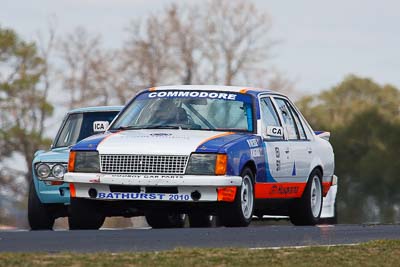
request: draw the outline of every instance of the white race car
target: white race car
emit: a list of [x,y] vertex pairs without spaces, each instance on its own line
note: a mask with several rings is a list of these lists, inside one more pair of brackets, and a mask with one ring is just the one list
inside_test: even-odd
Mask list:
[[72,229],[97,229],[102,225],[106,216],[144,216],[153,228],[182,227],[185,214],[189,216],[190,226],[210,226],[210,215],[215,215],[223,226],[247,226],[254,216],[273,215],[288,216],[294,225],[316,225],[322,217],[334,220],[337,185],[337,178],[334,174],[334,153],[329,140],[329,133],[321,132],[315,133],[293,103],[284,95],[268,90],[250,88],[217,86],[167,86],[147,89],[137,94],[126,106],[104,134],[89,137],[72,147],[65,181],[70,183],[71,203],[70,225]]

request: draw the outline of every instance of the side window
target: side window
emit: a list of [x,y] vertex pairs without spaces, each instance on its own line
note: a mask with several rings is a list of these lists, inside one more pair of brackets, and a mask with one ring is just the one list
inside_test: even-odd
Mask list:
[[284,121],[286,125],[286,127],[288,134],[288,139],[291,140],[295,140],[299,139],[299,134],[297,129],[295,120],[292,113],[291,111],[290,113],[289,106],[285,103],[288,102],[284,100],[279,98],[275,98],[278,108],[282,115]]
[[286,102],[286,103],[289,107],[291,112],[292,113],[295,120],[296,125],[299,132],[300,138],[302,140],[307,140],[307,136],[304,129],[303,124],[302,124],[298,114],[290,103]]
[[[260,101],[261,111],[261,115],[263,123],[263,127],[264,127],[263,131],[265,131],[265,127],[268,126],[281,126],[281,125],[280,121],[273,104],[270,98],[266,97],[267,98],[262,98]],[[271,137],[271,139],[279,140],[283,139],[283,137]]]

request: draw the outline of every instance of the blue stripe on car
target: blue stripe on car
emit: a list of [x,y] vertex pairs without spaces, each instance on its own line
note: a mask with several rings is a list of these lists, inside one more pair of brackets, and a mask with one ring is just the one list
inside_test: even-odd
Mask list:
[[100,143],[102,141],[109,135],[113,133],[109,132],[107,132],[107,133],[96,135],[86,138],[74,145],[71,149],[71,150],[76,151],[93,151],[97,150],[97,147]]

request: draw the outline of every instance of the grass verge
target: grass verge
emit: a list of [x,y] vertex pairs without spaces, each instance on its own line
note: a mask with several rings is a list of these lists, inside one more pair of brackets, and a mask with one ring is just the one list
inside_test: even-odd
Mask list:
[[224,249],[177,249],[172,251],[133,253],[56,253],[52,254],[42,253],[0,253],[0,266],[72,266],[76,267],[85,266],[174,266],[268,266],[294,266],[298,267],[303,266],[330,266],[361,266],[365,267],[370,266],[400,266],[400,240],[390,241],[385,241],[373,241],[353,246],[316,247],[273,249],[238,249],[234,248]]

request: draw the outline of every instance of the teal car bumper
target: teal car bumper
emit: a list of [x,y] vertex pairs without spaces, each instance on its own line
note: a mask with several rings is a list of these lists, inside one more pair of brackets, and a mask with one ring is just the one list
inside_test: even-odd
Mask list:
[[69,185],[68,183],[64,183],[60,185],[49,185],[45,182],[37,179],[37,178],[34,174],[33,178],[36,190],[36,191],[41,202],[44,203],[48,204],[57,203],[69,204],[70,202],[70,196]]

